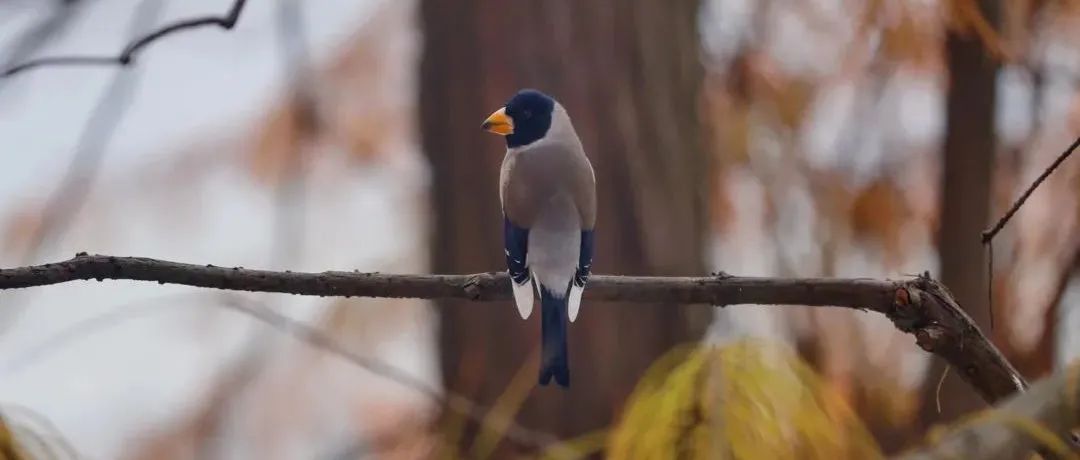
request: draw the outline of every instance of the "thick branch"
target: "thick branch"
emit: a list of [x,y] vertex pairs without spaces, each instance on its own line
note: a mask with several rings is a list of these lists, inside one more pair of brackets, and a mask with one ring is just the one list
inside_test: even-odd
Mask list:
[[1028,391],[1010,398],[1000,406],[975,415],[948,432],[938,441],[924,448],[910,452],[899,457],[904,460],[950,459],[954,458],[1003,459],[1024,458],[1036,450],[1062,458],[1068,458],[1080,449],[1075,433],[1071,431],[1080,426],[1080,363],[1076,363],[1058,374],[1037,383]]
[[[944,286],[925,276],[905,281],[862,279],[796,279],[719,276],[703,277],[647,277],[594,275],[584,296],[587,300],[656,303],[704,303],[721,306],[741,304],[788,304],[812,306],[833,306],[875,311],[884,314],[902,331],[913,334],[921,347],[946,359],[990,404],[1026,387],[1024,380],[959,307]],[[468,275],[414,275],[329,271],[320,273],[282,272],[189,264],[139,257],[120,257],[79,253],[75,258],[57,263],[0,270],[0,290],[50,285],[79,280],[135,280],[231,290],[325,296],[444,299],[453,298],[481,301],[507,300],[512,298],[508,277],[503,273],[484,273]]]
[[125,66],[132,64],[138,53],[152,43],[164,37],[181,31],[209,26],[216,26],[229,31],[235,26],[247,0],[234,0],[228,12],[223,16],[211,16],[186,19],[171,23],[132,41],[117,56],[61,56],[40,58],[27,61],[4,70],[0,77],[5,77],[36,68],[48,66],[108,66],[112,65]]

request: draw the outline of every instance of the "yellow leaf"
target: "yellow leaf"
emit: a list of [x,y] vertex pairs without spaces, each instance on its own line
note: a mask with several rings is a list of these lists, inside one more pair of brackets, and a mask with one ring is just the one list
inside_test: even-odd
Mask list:
[[646,373],[631,396],[609,441],[608,458],[663,459],[669,458],[712,459],[802,458],[821,459],[848,458],[868,459],[881,458],[882,454],[874,439],[850,409],[811,369],[786,347],[753,340],[748,340],[720,347],[705,345],[684,346],[670,352],[655,363]]

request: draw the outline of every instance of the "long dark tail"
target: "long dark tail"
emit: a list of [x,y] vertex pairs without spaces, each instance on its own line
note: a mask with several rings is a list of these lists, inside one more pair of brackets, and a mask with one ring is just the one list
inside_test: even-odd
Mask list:
[[567,336],[568,322],[567,299],[565,293],[559,299],[545,287],[541,286],[540,292],[542,312],[541,317],[541,335],[542,339],[541,350],[541,364],[539,376],[539,383],[546,386],[553,377],[560,386],[569,387],[570,381],[568,362],[568,340]]

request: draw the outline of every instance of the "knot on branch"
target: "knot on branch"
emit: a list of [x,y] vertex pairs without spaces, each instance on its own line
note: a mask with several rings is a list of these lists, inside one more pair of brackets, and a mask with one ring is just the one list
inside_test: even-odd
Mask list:
[[[906,281],[859,279],[798,279],[735,277],[716,274],[712,277],[660,277],[594,276],[590,278],[589,301],[613,301],[646,303],[795,304],[866,309],[886,314],[900,330],[914,334],[920,346],[947,360],[990,403],[1026,387],[1023,379],[979,330],[943,286],[926,276]],[[218,266],[211,264],[198,265],[139,257],[121,257],[78,253],[75,258],[53,264],[0,269],[0,290],[50,285],[78,280],[124,279],[177,284],[207,288],[320,296],[353,296],[395,298],[464,299],[475,301],[503,301],[512,299],[511,280],[506,272],[491,272],[468,275],[402,275],[371,273],[270,271]]]
[[469,276],[462,287],[467,297],[471,300],[478,300],[482,297],[483,290],[481,278],[483,274],[474,274],[476,275]]
[[923,303],[923,296],[917,284],[922,281],[917,280],[898,284],[894,292],[891,310],[886,313],[900,331],[910,333],[915,331],[929,323]]
[[931,324],[915,330],[916,342],[919,347],[928,352],[933,352],[939,349],[946,339],[947,331],[942,327],[935,324]]

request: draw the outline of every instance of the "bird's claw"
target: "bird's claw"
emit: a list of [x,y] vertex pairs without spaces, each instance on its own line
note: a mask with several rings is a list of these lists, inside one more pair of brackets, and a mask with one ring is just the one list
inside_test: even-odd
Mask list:
[[709,274],[713,277],[720,279],[726,279],[733,278],[733,275],[730,274],[724,271],[716,271]]

